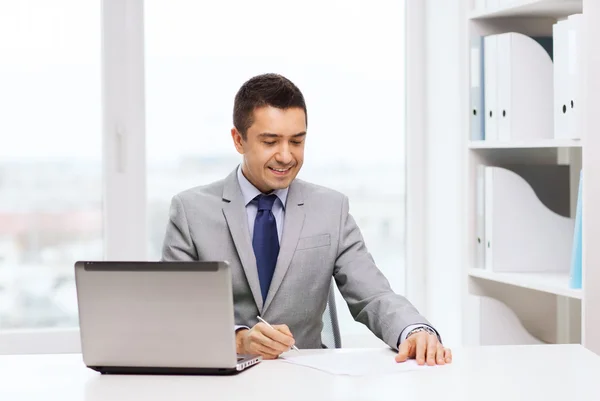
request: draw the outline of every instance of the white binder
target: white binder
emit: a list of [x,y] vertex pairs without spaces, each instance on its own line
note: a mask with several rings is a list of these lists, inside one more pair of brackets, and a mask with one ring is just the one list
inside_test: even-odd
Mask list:
[[[511,96],[512,90],[512,70],[511,66],[513,59],[511,52],[512,48],[511,44],[512,34],[502,34],[497,36],[497,111],[498,141],[511,141],[511,122],[513,118],[513,114]],[[518,60],[519,63],[525,62],[522,60]]]
[[470,53],[471,69],[470,67],[471,80],[470,99],[471,107],[470,136],[471,140],[483,140],[485,137],[484,131],[485,127],[485,111],[483,107],[484,101],[484,75],[483,68],[484,52],[483,37],[474,35],[471,40],[471,49]]
[[493,167],[485,167],[484,176],[484,214],[485,218],[484,225],[485,251],[484,259],[485,263],[485,268],[488,270],[493,270],[494,264],[494,255],[495,243],[493,243],[494,213],[493,214],[494,200],[494,174]]
[[570,137],[570,133],[568,117],[570,113],[569,97],[568,56],[568,20],[562,20],[553,25],[553,39],[554,67],[553,77],[554,87],[553,115],[554,121],[554,138],[559,139],[565,139]]
[[534,39],[523,34],[511,32],[497,35],[497,84],[497,108],[495,113],[497,117],[498,141],[518,141],[530,139],[549,139],[553,137],[552,101],[553,97],[553,65],[551,57],[542,46]]
[[484,59],[484,96],[485,118],[485,141],[498,141],[497,104],[497,35],[492,35],[484,38],[484,49],[485,54]]
[[476,192],[476,231],[475,236],[476,256],[475,267],[483,269],[485,268],[485,254],[486,250],[485,233],[485,165],[477,165]]
[[567,39],[568,64],[567,68],[568,74],[568,105],[569,109],[567,114],[568,137],[572,139],[580,139],[582,126],[581,97],[583,83],[582,60],[581,50],[583,47],[581,42],[584,37],[583,32],[583,14],[576,14],[569,16],[567,23],[568,34]]
[[[485,167],[485,236],[486,246],[485,261],[486,269],[498,272],[569,272],[574,220],[560,215],[542,203],[528,182],[514,172],[501,167]],[[548,165],[546,166],[530,166],[538,168],[547,168],[551,178],[552,170],[569,169],[567,166]],[[564,175],[568,178],[568,170],[564,170]]]

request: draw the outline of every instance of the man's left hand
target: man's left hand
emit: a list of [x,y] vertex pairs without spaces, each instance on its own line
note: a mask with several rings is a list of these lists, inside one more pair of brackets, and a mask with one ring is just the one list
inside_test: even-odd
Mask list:
[[411,335],[400,344],[398,355],[394,358],[398,362],[404,362],[410,358],[415,359],[420,366],[426,363],[431,366],[438,364],[441,365],[452,362],[452,354],[450,349],[443,346],[439,341],[437,336],[424,331],[420,331]]

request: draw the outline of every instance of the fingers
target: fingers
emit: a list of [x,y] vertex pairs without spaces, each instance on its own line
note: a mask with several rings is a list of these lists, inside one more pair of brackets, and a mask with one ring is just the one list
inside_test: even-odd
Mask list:
[[288,326],[284,324],[279,324],[281,325],[273,325],[274,328],[280,332],[284,334],[293,338],[293,336]]
[[255,355],[259,355],[263,357],[263,359],[268,359],[270,360],[278,358],[280,354],[259,343],[255,343],[251,346],[250,350],[250,354]]
[[396,362],[405,362],[409,357],[414,356],[410,354],[414,349],[413,345],[413,341],[408,340],[404,340],[400,345],[399,351],[396,357],[395,358]]
[[448,348],[446,348],[445,351],[445,362],[447,363],[451,363],[452,361],[452,353],[450,349]]
[[438,348],[439,343],[437,338],[435,338],[437,337],[431,334],[427,336],[426,355],[426,361],[429,366],[432,366],[436,364],[436,355]]
[[436,363],[439,365],[444,365],[445,363],[445,350],[442,344],[438,343],[437,345],[436,358]]
[[254,330],[251,334],[251,341],[258,343],[272,350],[278,354],[278,355],[288,350],[289,348],[288,346],[277,341],[276,341],[269,337],[269,333],[262,332],[258,330]]
[[441,344],[436,336],[422,333],[418,333],[408,338],[400,344],[399,351],[395,358],[396,362],[404,362],[409,358],[414,357],[419,365],[423,365],[426,363],[430,366],[447,364],[452,362],[452,355],[451,350],[446,348]]
[[258,354],[262,356],[266,359],[275,359],[284,351],[271,347],[270,344],[277,344],[271,340],[264,335],[260,331],[252,329],[247,335],[245,348],[249,354]]
[[259,343],[255,343],[254,346],[254,350],[253,354],[257,354],[261,355],[264,359],[270,360],[278,358],[281,353],[279,353]]
[[277,330],[276,328],[272,328],[267,325],[263,323],[258,323],[255,327],[265,336],[278,345],[272,344],[267,344],[271,347],[275,349],[279,349],[282,347],[283,351],[287,351],[291,346],[295,344],[295,340],[293,338],[289,329],[286,325],[277,325]]
[[427,345],[427,336],[423,335],[417,335],[415,339],[416,343],[416,360],[419,365],[423,365],[425,362],[425,356]]

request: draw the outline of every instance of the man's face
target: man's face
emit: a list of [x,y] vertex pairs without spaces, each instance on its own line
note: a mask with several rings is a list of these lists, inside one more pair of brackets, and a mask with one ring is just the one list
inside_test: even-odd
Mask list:
[[235,127],[231,131],[235,146],[238,152],[243,155],[242,171],[248,180],[263,193],[268,193],[273,190],[287,188],[298,173],[303,163],[305,138],[306,134],[306,119],[304,111],[300,108],[281,109],[266,106],[253,110],[254,122],[247,132],[246,140],[242,139],[241,135]]

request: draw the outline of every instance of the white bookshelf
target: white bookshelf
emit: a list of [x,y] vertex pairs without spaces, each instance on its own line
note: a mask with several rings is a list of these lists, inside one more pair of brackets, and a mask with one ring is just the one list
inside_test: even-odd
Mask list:
[[550,139],[548,140],[515,141],[508,141],[504,142],[496,141],[489,141],[481,140],[469,141],[468,145],[469,149],[533,149],[556,148],[582,148],[582,141],[578,140],[562,140]]
[[[472,35],[489,35],[515,31],[530,36],[552,36],[552,24],[572,14],[583,12],[585,21],[584,56],[585,83],[584,87],[582,140],[556,139],[497,141],[471,140],[470,127],[471,116],[465,113],[463,140],[466,157],[465,171],[466,249],[467,262],[464,268],[463,333],[466,339],[480,317],[468,304],[473,295],[493,298],[505,304],[520,320],[526,330],[540,340],[552,343],[580,343],[600,355],[600,302],[600,247],[594,244],[600,239],[600,157],[600,137],[595,133],[598,120],[593,112],[600,107],[600,56],[586,37],[600,37],[600,0],[498,0],[503,6],[489,10],[472,10],[473,1],[464,0],[472,7],[465,15],[464,60],[461,67],[465,68],[464,93],[466,107],[470,109],[470,49]],[[571,166],[571,218],[575,216],[579,170],[583,167],[585,176],[583,186],[583,289],[574,289],[569,286],[568,266],[563,273],[500,273],[478,267],[476,238],[477,234],[477,165],[499,166],[516,162],[531,164],[566,164]]]
[[478,268],[471,268],[468,272],[469,276],[475,278],[479,278],[499,283],[508,284],[514,286],[562,296],[577,299],[582,299],[583,290],[577,289],[573,289],[569,287],[569,278],[568,274],[552,273],[499,273]]
[[582,0],[526,0],[522,1],[516,0],[500,0],[501,6],[497,8],[472,11],[469,16],[470,19],[483,19],[505,17],[560,17],[582,12]]

